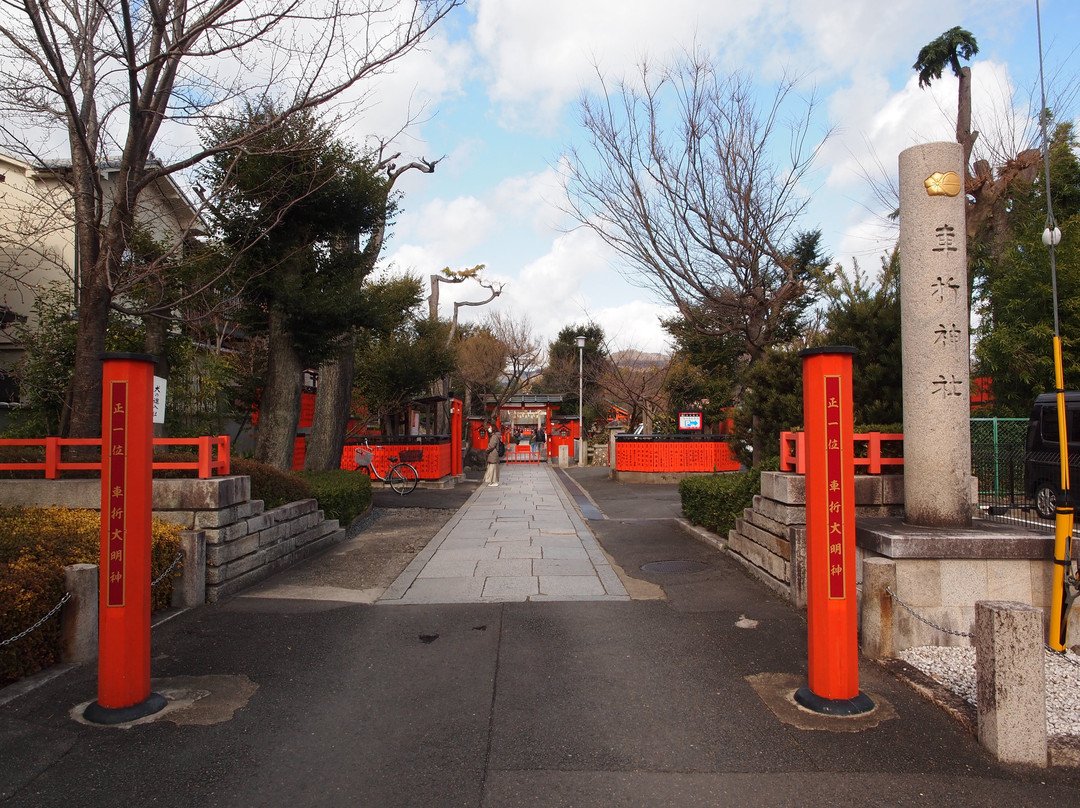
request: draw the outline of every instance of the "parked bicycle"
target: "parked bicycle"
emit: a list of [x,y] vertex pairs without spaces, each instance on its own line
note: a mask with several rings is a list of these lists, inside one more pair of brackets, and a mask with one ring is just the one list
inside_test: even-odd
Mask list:
[[405,495],[410,493],[416,488],[419,477],[417,469],[406,460],[420,458],[407,457],[406,453],[416,453],[415,450],[403,450],[400,456],[388,456],[389,467],[385,477],[381,475],[374,462],[374,451],[365,440],[365,445],[356,447],[354,456],[357,468],[364,468],[373,480],[388,482],[392,490],[400,495]]

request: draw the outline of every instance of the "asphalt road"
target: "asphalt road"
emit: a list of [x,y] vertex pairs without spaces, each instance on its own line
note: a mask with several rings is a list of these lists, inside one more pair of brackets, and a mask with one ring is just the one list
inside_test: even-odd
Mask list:
[[[665,514],[672,506],[671,486],[620,488],[583,469],[572,471],[605,516],[588,523],[623,574],[663,597],[619,603],[537,603],[388,606],[332,599],[274,596],[273,587],[293,585],[324,591],[377,589],[388,568],[348,558],[365,547],[399,565],[436,526],[459,491],[444,492],[434,515],[381,510],[349,542],[265,583],[270,595],[237,597],[181,613],[153,631],[153,686],[195,699],[190,706],[130,729],[88,726],[72,719],[72,708],[95,697],[95,670],[76,668],[0,708],[0,799],[10,806],[423,806],[830,806],[835,805],[1080,806],[1080,783],[1074,771],[1008,768],[993,763],[971,735],[909,688],[874,665],[863,665],[861,686],[880,707],[872,722],[816,723],[776,698],[806,674],[803,615],[763,590],[723,554],[694,540]],[[697,561],[699,571],[656,575],[640,567],[664,560]]]

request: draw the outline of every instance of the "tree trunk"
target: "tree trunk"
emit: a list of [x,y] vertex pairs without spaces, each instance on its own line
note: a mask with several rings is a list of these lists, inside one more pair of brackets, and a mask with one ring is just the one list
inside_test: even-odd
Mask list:
[[970,159],[974,144],[978,136],[978,132],[971,132],[971,73],[969,67],[963,67],[958,77],[959,81],[958,94],[958,110],[956,130],[956,138],[963,150],[963,163],[966,184],[970,185],[973,179],[970,163]]
[[[166,355],[167,326],[165,318],[148,315],[143,318],[144,326],[144,352],[156,358],[154,375],[167,380],[169,376],[169,364]],[[154,423],[153,428],[153,437],[166,437],[165,423]]]
[[322,365],[319,370],[319,382],[311,431],[307,439],[304,469],[308,471],[339,469],[345,441],[346,430],[351,404],[355,357],[353,348],[355,337],[350,342],[350,348],[335,361]]
[[97,191],[94,175],[77,140],[73,138],[71,142],[73,190],[75,205],[78,271],[77,298],[75,304],[78,315],[74,368],[68,398],[72,403],[64,436],[81,439],[101,437],[102,372],[100,355],[105,349],[105,337],[112,295],[109,285],[109,256],[119,249],[115,206],[110,229],[102,234]]
[[104,272],[84,274],[80,290],[79,323],[76,339],[74,371],[70,385],[72,406],[67,436],[74,438],[99,438],[101,429],[102,383],[102,364],[100,358],[105,349],[105,334],[111,300],[111,296],[104,280]]
[[301,407],[302,367],[293,346],[293,334],[284,327],[284,315],[276,310],[271,310],[269,324],[267,373],[260,403],[255,459],[286,472],[291,470],[298,421]]
[[765,452],[763,439],[761,433],[761,420],[759,415],[752,415],[751,424],[752,440],[751,438],[752,464],[754,468],[760,467]]

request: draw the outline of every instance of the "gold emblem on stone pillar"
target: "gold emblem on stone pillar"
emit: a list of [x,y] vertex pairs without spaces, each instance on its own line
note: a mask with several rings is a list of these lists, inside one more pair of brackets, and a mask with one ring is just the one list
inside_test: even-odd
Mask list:
[[924,181],[925,188],[929,196],[944,196],[955,197],[960,193],[963,187],[962,180],[956,172],[949,171],[944,173],[936,172]]

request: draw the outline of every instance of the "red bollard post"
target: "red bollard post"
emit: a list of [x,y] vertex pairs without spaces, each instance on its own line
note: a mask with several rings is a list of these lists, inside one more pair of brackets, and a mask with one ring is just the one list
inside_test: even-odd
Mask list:
[[857,609],[855,585],[855,529],[852,370],[853,347],[841,346],[803,350],[803,385],[806,475],[807,607],[809,687],[800,688],[795,695],[796,702],[815,712],[841,716],[859,715],[875,708],[871,699],[858,690]]
[[118,724],[153,714],[166,706],[165,698],[150,691],[151,537],[153,432],[152,427],[152,394],[155,357],[139,354],[103,354],[102,464],[101,473],[101,547],[99,599],[98,699],[85,709],[84,718],[95,723]]
[[463,405],[462,401],[456,398],[451,400],[451,475],[456,476],[461,475],[463,470],[462,441],[462,427]]

